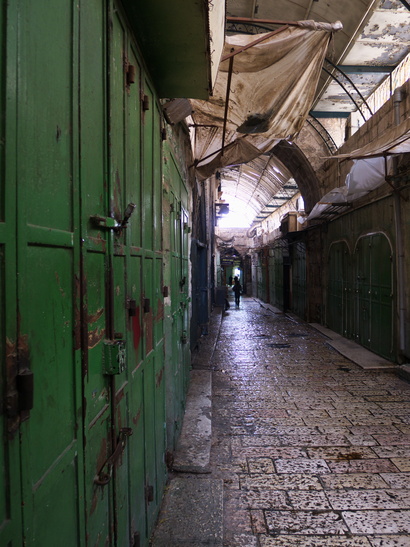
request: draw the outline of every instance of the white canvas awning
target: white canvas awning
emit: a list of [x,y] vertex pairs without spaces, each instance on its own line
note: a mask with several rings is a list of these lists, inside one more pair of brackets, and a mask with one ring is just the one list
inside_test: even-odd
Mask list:
[[227,37],[212,98],[207,101],[191,100],[195,129],[193,144],[197,173],[202,178],[208,177],[218,168],[229,165],[244,163],[271,149],[279,140],[292,137],[302,128],[312,104],[325,55],[333,32],[342,28],[341,23],[323,24],[310,21],[301,21],[292,26],[282,27],[276,31],[259,35],[238,35]]
[[329,192],[316,204],[307,218],[307,220],[311,220],[319,218],[324,218],[328,220],[333,216],[340,214],[344,208],[354,201],[363,197],[380,186],[385,183],[389,171],[391,167],[391,158],[380,157],[369,157],[353,160],[353,165],[346,177],[345,185],[334,189]]
[[331,156],[330,158],[335,158],[344,160],[365,158],[398,154],[406,153],[410,153],[410,117],[400,124],[389,129],[382,135],[365,146],[348,153]]
[[340,214],[340,208],[349,204],[381,186],[385,181],[391,167],[391,155],[410,153],[410,117],[400,124],[389,129],[384,134],[365,146],[348,153],[332,156],[328,159],[353,160],[353,164],[346,178],[345,185],[339,188],[334,189],[324,196],[315,206],[307,218],[309,220],[320,218],[327,214],[327,220],[333,215]]

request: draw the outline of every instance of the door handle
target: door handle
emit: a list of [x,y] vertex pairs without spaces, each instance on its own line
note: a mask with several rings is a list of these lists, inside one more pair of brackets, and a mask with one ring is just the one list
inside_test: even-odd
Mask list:
[[125,448],[128,437],[132,435],[133,431],[130,427],[120,428],[117,445],[115,449],[111,456],[107,460],[98,474],[94,479],[94,483],[100,486],[105,486],[110,482],[112,475],[112,471],[115,465],[121,456]]
[[129,203],[125,210],[123,219],[119,223],[115,218],[109,217],[105,217],[98,215],[94,215],[90,216],[91,222],[97,227],[103,229],[114,230],[120,235],[123,229],[126,228],[129,220],[136,207],[135,203]]

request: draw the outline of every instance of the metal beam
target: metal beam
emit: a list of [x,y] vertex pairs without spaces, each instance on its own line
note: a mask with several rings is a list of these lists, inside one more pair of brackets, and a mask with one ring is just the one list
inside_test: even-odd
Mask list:
[[309,115],[315,118],[348,118],[351,114],[351,112],[337,111],[311,111],[310,110]]
[[266,19],[258,19],[242,17],[236,17],[226,16],[226,23],[239,23],[262,24],[279,25],[296,26],[300,26],[300,23],[297,21],[290,21]]
[[406,1],[408,0],[400,0],[403,5],[410,11],[410,4]]
[[388,74],[392,72],[397,67],[393,66],[379,66],[371,65],[373,66],[367,65],[336,65],[336,68],[346,74],[374,73],[379,73]]

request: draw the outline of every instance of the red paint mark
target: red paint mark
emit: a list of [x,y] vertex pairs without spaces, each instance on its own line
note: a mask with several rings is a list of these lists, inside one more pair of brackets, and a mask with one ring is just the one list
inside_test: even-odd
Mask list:
[[162,368],[156,376],[156,387],[158,388],[161,384],[163,377],[164,372],[164,368]]
[[158,299],[157,312],[155,319],[157,323],[162,320],[163,320],[164,316],[164,304],[162,298]]
[[137,353],[141,338],[141,334],[140,313],[140,309],[138,306],[136,309],[136,313],[132,318],[133,340],[133,344],[136,351]]
[[137,415],[132,418],[134,424],[137,425],[140,419],[141,415],[141,408],[139,408]]
[[153,314],[152,309],[147,313],[145,313],[144,323],[145,331],[145,336],[146,354],[150,353],[153,349]]

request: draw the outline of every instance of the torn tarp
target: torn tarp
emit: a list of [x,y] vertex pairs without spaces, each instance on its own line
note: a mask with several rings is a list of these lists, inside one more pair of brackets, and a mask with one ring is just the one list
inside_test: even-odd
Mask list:
[[[297,26],[283,27],[274,34],[254,35],[236,35],[227,38],[222,58],[254,43],[260,41],[234,56],[226,120],[225,113],[230,60],[223,61],[220,66],[212,98],[208,101],[192,100],[193,113],[192,117],[196,128],[194,140],[195,163],[199,177],[205,178],[211,175],[216,168],[234,164],[244,163],[269,150],[280,140],[292,137],[301,129],[311,107],[332,31],[342,28],[340,23],[329,25],[303,21]],[[223,151],[222,149],[224,124],[226,128]]]
[[352,151],[348,153],[338,154],[329,157],[329,159],[338,159],[342,160],[366,158],[381,156],[386,156],[398,154],[409,153],[410,151],[410,118],[407,118],[397,126],[393,126],[371,142],[361,148]]
[[[353,160],[353,165],[346,177],[345,185],[341,187],[333,189],[320,199],[320,201],[316,204],[307,218],[308,221],[323,216],[327,211],[331,211],[335,208],[351,203],[356,200],[363,197],[380,186],[385,183],[387,175],[391,167],[391,158],[386,159],[383,157],[372,157],[370,158]],[[331,218],[328,215],[327,219]]]

